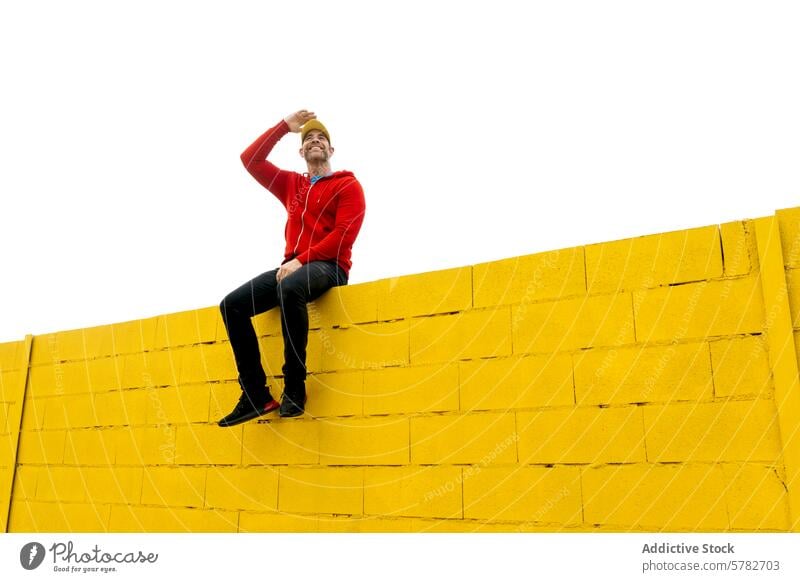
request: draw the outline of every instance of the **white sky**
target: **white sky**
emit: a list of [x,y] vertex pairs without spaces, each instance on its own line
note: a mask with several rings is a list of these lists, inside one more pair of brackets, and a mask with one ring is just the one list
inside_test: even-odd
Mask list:
[[[800,201],[800,3],[760,1],[446,2],[288,2],[46,1],[4,2],[0,11],[1,90],[0,95],[0,247],[3,256],[0,304],[0,341],[218,304],[227,291],[281,262],[285,211],[242,167],[238,154],[259,135],[291,111],[313,109],[332,133],[334,169],[352,169],[365,187],[368,215],[354,250],[351,284],[571,246],[766,215]],[[283,168],[304,171],[295,134],[281,141],[271,159]]]

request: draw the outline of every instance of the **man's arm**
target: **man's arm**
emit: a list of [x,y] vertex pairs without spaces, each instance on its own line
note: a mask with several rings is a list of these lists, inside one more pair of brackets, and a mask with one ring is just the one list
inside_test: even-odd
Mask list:
[[363,222],[365,210],[365,202],[363,190],[358,181],[354,179],[340,192],[335,219],[335,225],[332,231],[316,244],[300,254],[295,258],[302,264],[318,260],[332,260],[336,259],[341,249],[351,247],[356,239]]
[[259,183],[275,195],[286,206],[289,178],[290,173],[280,169],[266,159],[276,144],[289,131],[286,122],[282,120],[275,126],[269,129],[250,145],[240,156],[246,169]]
[[266,159],[269,154],[280,139],[289,132],[299,132],[302,126],[309,120],[315,118],[314,114],[305,110],[301,110],[290,115],[273,127],[268,130],[249,146],[240,156],[243,164],[249,173],[263,186],[275,195],[285,206],[288,195],[289,179],[292,173],[278,168]]

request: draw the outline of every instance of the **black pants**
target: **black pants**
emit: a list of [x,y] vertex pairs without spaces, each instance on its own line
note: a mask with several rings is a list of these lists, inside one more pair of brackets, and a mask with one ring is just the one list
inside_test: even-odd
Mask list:
[[315,261],[303,265],[296,271],[278,283],[276,277],[278,269],[266,272],[245,283],[230,293],[222,300],[220,307],[239,373],[239,381],[243,390],[256,401],[263,401],[266,382],[266,375],[261,364],[259,345],[251,319],[255,315],[280,306],[282,332],[284,341],[284,362],[283,370],[286,393],[302,402],[305,392],[306,368],[305,364],[309,325],[307,303],[317,298],[332,287],[347,284],[347,275],[335,262]]

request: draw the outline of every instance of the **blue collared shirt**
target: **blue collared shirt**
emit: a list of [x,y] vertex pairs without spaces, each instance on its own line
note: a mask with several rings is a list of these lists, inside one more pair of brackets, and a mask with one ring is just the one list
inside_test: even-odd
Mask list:
[[332,174],[328,174],[325,176],[312,176],[310,177],[310,181],[312,185],[314,184],[320,179],[328,176]]

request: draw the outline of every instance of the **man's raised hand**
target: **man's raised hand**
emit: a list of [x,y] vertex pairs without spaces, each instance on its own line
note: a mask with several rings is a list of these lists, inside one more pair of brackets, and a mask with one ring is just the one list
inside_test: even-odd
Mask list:
[[289,115],[284,119],[289,127],[289,130],[296,133],[300,132],[302,126],[309,121],[316,118],[315,113],[304,110],[301,110]]

